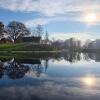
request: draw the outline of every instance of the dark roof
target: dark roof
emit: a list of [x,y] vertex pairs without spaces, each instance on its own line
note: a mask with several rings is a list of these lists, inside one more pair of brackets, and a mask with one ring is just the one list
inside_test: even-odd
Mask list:
[[24,42],[40,42],[41,37],[23,37],[22,40]]

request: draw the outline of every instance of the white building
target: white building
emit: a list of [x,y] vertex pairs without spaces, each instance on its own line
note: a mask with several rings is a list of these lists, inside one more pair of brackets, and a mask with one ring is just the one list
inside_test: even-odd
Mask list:
[[100,39],[96,39],[98,40],[92,41],[92,42],[88,44],[88,49],[96,49],[96,50],[100,49]]

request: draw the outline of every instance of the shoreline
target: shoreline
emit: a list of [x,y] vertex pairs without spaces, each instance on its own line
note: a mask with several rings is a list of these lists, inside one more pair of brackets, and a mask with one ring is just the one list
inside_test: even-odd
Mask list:
[[16,53],[59,53],[63,52],[67,52],[69,51],[57,50],[55,51],[0,51],[0,53],[13,53],[11,54]]

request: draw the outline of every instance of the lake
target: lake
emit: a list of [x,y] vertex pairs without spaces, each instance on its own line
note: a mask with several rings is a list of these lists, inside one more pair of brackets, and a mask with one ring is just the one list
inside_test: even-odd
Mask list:
[[69,52],[67,53],[60,53],[59,55],[51,57],[51,56],[38,58],[36,57],[31,58],[29,57],[23,57],[25,58],[17,57],[4,57],[6,56],[0,57],[0,100],[100,100],[100,54],[92,53],[81,53]]

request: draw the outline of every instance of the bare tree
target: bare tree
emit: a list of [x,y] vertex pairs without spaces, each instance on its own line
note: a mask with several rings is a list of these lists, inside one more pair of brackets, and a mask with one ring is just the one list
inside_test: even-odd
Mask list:
[[4,31],[4,25],[1,21],[0,23],[0,38],[2,38],[4,34],[3,35]]
[[47,30],[45,33],[45,42],[47,43],[49,40],[49,35]]
[[5,29],[6,33],[10,39],[12,39],[14,42],[18,39],[31,34],[30,32],[23,23],[15,21],[12,21],[12,23],[11,21]]
[[89,40],[86,40],[83,46],[83,49],[87,49],[89,44],[92,42],[92,41],[88,39]]
[[34,30],[34,32],[35,36],[42,37],[42,36],[44,32],[43,31],[43,27],[41,25],[37,25],[37,26]]

